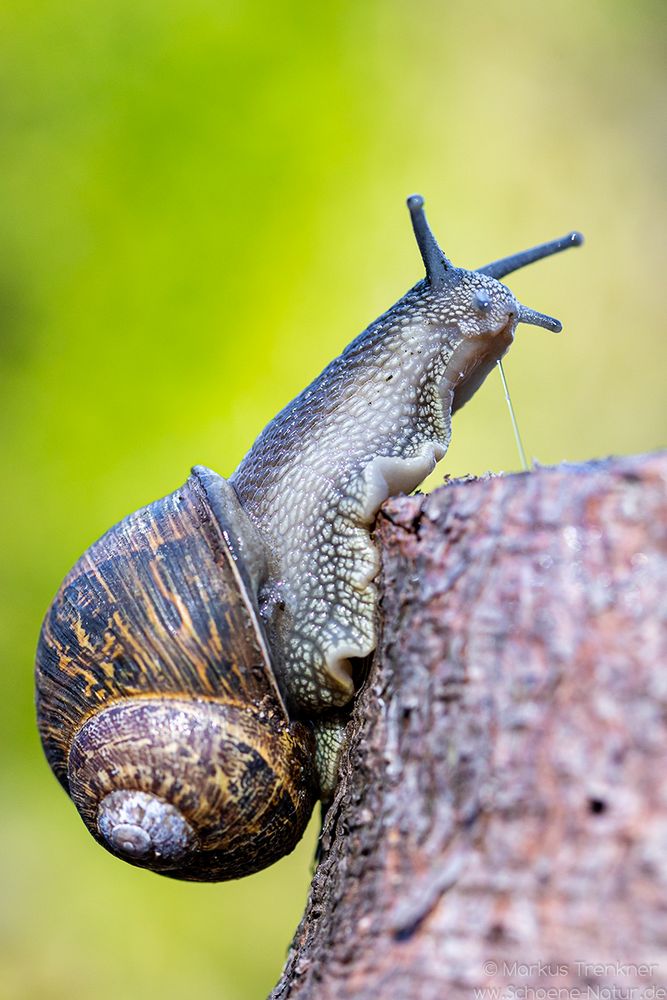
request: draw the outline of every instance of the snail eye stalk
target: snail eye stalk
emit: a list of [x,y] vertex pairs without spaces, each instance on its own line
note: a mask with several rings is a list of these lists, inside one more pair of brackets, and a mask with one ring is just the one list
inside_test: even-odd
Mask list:
[[420,195],[411,195],[407,201],[416,240],[425,266],[427,278],[433,288],[442,288],[447,282],[448,273],[454,270],[453,265],[440,248],[427,221],[424,209],[424,198]]
[[479,273],[498,279],[507,275],[532,263],[573,247],[582,245],[584,241],[583,235],[577,231],[571,231],[563,237],[544,243],[491,263],[477,269]]

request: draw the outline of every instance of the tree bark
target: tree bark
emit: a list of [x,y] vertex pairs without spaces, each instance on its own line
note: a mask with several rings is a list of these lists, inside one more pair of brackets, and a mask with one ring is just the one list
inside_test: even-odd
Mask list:
[[382,634],[370,672],[353,711],[336,795],[323,829],[322,852],[306,909],[273,998],[434,1000],[495,995],[474,990],[498,986],[497,996],[524,998],[597,997],[667,998],[667,477],[667,454],[540,469],[532,473],[450,483],[431,495],[389,500],[377,520],[376,538],[382,552]]

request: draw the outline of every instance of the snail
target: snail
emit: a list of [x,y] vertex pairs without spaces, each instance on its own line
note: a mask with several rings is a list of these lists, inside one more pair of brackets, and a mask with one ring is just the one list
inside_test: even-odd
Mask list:
[[38,724],[47,759],[95,839],[119,858],[174,878],[203,881],[231,879],[259,870],[293,849],[303,832],[315,802],[332,794],[341,728],[336,712],[355,694],[355,663],[375,649],[378,557],[369,532],[381,504],[393,493],[414,491],[444,455],[450,440],[451,415],[469,400],[511,344],[519,322],[560,331],[559,321],[520,305],[500,278],[530,263],[582,242],[578,232],[471,271],[455,267],[440,249],[426,221],[422,197],[414,195],[407,201],[426,276],[359,336],[304,391],[269,423],[228,480],[199,465],[180,489],[125,518],[92,545],[67,576],[46,615],[39,642],[36,669]]

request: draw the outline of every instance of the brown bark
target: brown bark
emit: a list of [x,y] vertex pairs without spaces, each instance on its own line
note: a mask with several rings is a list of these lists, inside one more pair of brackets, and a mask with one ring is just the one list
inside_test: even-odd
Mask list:
[[500,986],[507,997],[581,996],[665,998],[667,983],[667,647],[665,624],[667,584],[667,454],[537,470],[531,474],[451,483],[431,495],[391,500],[381,512],[376,533],[383,559],[382,640],[353,714],[337,795],[326,819],[322,853],[307,907],[273,998],[382,998],[420,1000],[473,997],[475,987]]

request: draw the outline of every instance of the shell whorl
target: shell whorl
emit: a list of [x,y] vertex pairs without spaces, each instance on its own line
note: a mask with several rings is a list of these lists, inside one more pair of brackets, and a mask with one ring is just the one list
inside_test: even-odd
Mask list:
[[291,850],[303,832],[315,798],[312,734],[307,727],[290,721],[271,669],[267,648],[253,598],[264,555],[230,486],[216,474],[199,467],[181,489],[124,519],[90,548],[67,577],[44,621],[37,657],[37,717],[47,758],[96,839],[127,860],[178,877],[203,880],[233,878],[261,868]]
[[252,581],[247,570],[254,560],[236,557],[232,547],[241,536],[234,519],[244,515],[225,479],[198,467],[182,488],[126,517],[89,548],[66,578],[46,616],[38,648],[36,673],[38,720],[46,754],[59,779],[67,787],[67,759],[74,736],[89,715],[121,698],[183,695],[253,704],[269,700],[273,711],[286,714],[270,668],[267,648],[254,606]]
[[198,840],[192,828],[176,807],[153,795],[140,791],[121,789],[108,793],[100,803],[97,818],[98,829],[102,838],[112,851],[129,860],[155,864],[160,862],[171,863],[179,861],[198,846]]
[[306,826],[315,797],[314,742],[310,728],[244,707],[227,703],[177,699],[140,698],[121,701],[93,716],[82,727],[73,741],[68,770],[70,793],[86,825],[100,843],[129,862],[183,879],[212,881],[240,877],[263,868],[293,849]]

